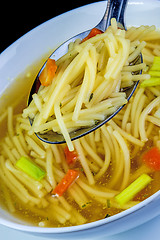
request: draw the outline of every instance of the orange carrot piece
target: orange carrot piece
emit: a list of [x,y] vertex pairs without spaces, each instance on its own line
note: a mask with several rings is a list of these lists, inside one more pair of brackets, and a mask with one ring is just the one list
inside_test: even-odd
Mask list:
[[53,78],[55,75],[57,68],[57,66],[55,60],[49,58],[47,61],[45,68],[43,69],[39,77],[39,79],[41,83],[42,86],[46,86],[50,85],[53,79]]
[[70,165],[76,163],[74,162],[78,159],[78,155],[76,151],[69,151],[68,147],[66,146],[64,149],[64,151],[67,163]]
[[55,194],[59,196],[62,196],[66,191],[73,183],[79,176],[79,171],[71,169],[69,169],[65,176],[62,179],[55,188],[52,192],[52,194]]
[[101,34],[104,33],[100,30],[96,28],[93,28],[88,35],[88,36],[85,37],[82,41],[82,43],[91,38],[97,35],[97,34]]
[[156,147],[151,148],[150,150],[143,154],[142,159],[148,167],[155,171],[160,171],[160,150]]

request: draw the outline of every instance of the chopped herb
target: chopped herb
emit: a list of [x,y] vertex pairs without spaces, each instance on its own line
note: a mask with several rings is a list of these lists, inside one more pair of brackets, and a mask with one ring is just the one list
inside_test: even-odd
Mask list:
[[60,109],[62,107],[62,103],[60,101]]
[[98,125],[99,121],[100,120],[95,120],[95,125]]
[[43,131],[49,131],[47,128]]
[[87,202],[87,203],[82,205],[82,208],[84,208],[88,206],[90,203],[91,205],[91,201]]
[[84,204],[83,203],[82,208],[85,208],[86,206],[86,204]]
[[111,216],[110,214],[106,214],[105,218],[107,218]]
[[107,200],[107,208],[110,208],[111,206],[110,200],[108,198]]
[[91,101],[93,97],[93,93],[92,92],[89,98],[89,103]]
[[142,197],[146,198],[150,195],[146,194],[143,194],[145,195]]

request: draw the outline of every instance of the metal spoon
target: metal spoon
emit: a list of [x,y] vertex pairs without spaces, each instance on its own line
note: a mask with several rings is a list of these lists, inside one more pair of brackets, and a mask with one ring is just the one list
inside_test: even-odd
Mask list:
[[[108,1],[105,13],[101,21],[94,27],[104,31],[108,28],[110,24],[111,18],[116,18],[118,25],[121,29],[125,29],[124,18],[124,14],[127,3],[127,0],[108,0]],[[93,131],[100,127],[111,119],[122,109],[124,105],[120,107],[119,107],[116,112],[109,116],[107,116],[105,120],[97,122],[96,125],[94,125],[90,127],[82,128],[73,132],[70,133],[71,140],[74,140],[84,136],[84,135],[88,134]],[[68,52],[68,45],[70,42],[74,42],[77,38],[83,39],[88,35],[91,30],[92,29],[90,29],[73,37],[64,43],[54,51],[50,57],[56,60],[57,60],[61,57]],[[48,143],[53,144],[57,144],[66,142],[65,141],[63,135],[52,131],[48,131],[48,132],[42,134],[40,133],[36,133],[37,137],[41,140]],[[32,100],[32,96],[37,90],[37,83],[39,80],[39,76],[42,70],[45,66],[45,63],[37,76],[33,85],[29,96],[28,105],[29,105]],[[122,90],[127,93],[126,94],[128,102],[131,97],[136,89],[138,84],[138,80],[134,85],[129,88]],[[139,57],[134,64],[141,63],[142,61],[142,56]],[[30,122],[32,126],[33,119],[30,119]]]

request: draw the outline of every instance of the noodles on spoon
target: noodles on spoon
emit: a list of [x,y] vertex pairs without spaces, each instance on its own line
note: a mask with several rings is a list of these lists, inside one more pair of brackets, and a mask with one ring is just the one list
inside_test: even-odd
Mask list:
[[[149,76],[139,75],[133,75],[133,72],[137,72],[146,67],[145,63],[138,64],[134,66],[130,66],[132,63],[139,55],[146,43],[137,41],[131,41],[126,38],[126,31],[118,28],[115,19],[111,19],[111,26],[107,29],[105,33],[98,34],[95,36],[82,42],[77,41],[70,44],[68,53],[56,62],[57,69],[56,74],[49,78],[50,71],[44,78],[45,83],[46,79],[53,78],[51,83],[49,85],[41,86],[38,92],[33,95],[33,99],[29,106],[23,112],[23,117],[33,119],[33,124],[30,133],[36,132],[45,133],[49,131],[53,131],[63,135],[70,151],[74,151],[74,147],[71,141],[69,133],[73,132],[79,129],[95,125],[97,121],[102,121],[108,116],[112,114],[121,106],[127,103],[126,94],[121,90],[124,88],[131,87],[135,81],[142,80]],[[42,72],[43,76],[46,70],[47,64],[45,68]],[[53,65],[54,70],[55,72],[54,63]],[[40,79],[42,78],[40,74]]]

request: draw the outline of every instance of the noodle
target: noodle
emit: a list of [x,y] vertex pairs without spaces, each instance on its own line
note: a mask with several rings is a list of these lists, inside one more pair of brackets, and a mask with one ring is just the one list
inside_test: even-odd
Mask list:
[[121,189],[124,189],[127,185],[129,180],[130,168],[130,156],[128,148],[122,136],[116,131],[114,131],[113,134],[117,140],[119,144],[121,147],[124,157],[124,177],[121,185]]
[[110,150],[109,148],[106,140],[104,136],[102,139],[103,144],[105,148],[105,160],[103,165],[99,172],[96,174],[95,179],[97,179],[101,177],[107,170],[109,166],[111,158]]
[[8,132],[11,138],[12,136],[13,138],[14,133],[13,126],[13,108],[9,107],[8,110]]
[[92,160],[93,158],[95,162],[101,167],[103,166],[103,162],[101,158],[97,155],[93,149],[93,148],[90,147],[90,146],[84,138],[80,140],[82,145],[84,149],[87,153],[88,154],[92,157]]
[[81,163],[85,173],[87,177],[90,184],[94,184],[95,182],[94,178],[90,170],[84,154],[83,151],[82,147],[80,142],[76,140],[74,144],[75,144],[75,147],[78,153],[79,159]]
[[55,189],[56,183],[53,173],[53,166],[52,161],[53,163],[53,157],[52,152],[50,148],[48,148],[46,154],[46,165],[47,173],[47,177],[51,186],[53,186]]
[[152,110],[155,107],[160,104],[160,97],[158,97],[154,99],[143,111],[140,117],[139,122],[139,130],[142,141],[144,141],[144,142],[148,140],[147,135],[146,137],[145,125],[145,121],[147,114],[149,114]]
[[43,157],[41,158],[44,158],[46,154],[44,150],[30,137],[28,136],[25,137],[27,143],[30,147],[32,149],[39,155]]

